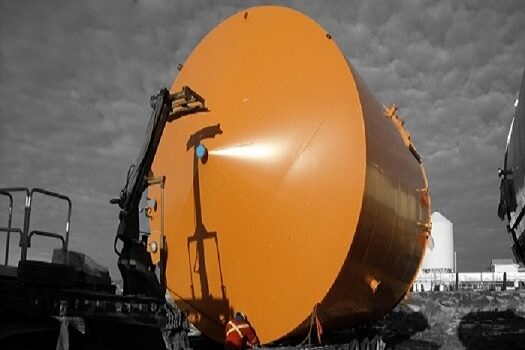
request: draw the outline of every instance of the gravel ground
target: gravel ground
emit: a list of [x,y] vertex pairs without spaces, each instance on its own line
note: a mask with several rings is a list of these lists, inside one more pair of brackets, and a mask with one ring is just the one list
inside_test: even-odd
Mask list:
[[[446,350],[459,349],[501,349],[505,350],[520,349],[525,349],[525,291],[493,292],[434,292],[411,294],[384,319],[376,323],[376,329],[381,332],[388,349],[412,350],[427,349],[442,349]],[[350,329],[325,336],[326,345],[312,349],[336,350],[343,349],[348,349],[348,343],[352,338],[354,334]],[[194,350],[211,348],[209,342],[202,348],[203,344],[193,343]],[[305,347],[280,347],[276,349],[300,349]]]
[[[525,349],[525,292],[512,292],[436,292],[412,294],[402,303],[385,320],[392,331],[393,336],[386,335],[385,339],[387,343],[397,349]],[[418,320],[412,328],[415,332],[407,338],[396,341],[396,337],[402,338],[404,327],[407,321],[396,322],[396,315],[405,313],[409,319]]]

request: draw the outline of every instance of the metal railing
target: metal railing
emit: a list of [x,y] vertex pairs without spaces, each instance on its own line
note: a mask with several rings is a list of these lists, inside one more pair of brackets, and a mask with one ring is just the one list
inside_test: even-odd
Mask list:
[[[6,241],[5,262],[6,267],[8,264],[9,255],[10,239],[12,220],[13,199],[12,195],[8,192],[0,191],[0,195],[2,195],[8,197],[9,201],[8,226],[4,228],[4,227],[0,228],[0,231],[8,233],[7,234]],[[21,235],[21,230],[20,233]]]
[[[49,197],[53,197],[67,202],[68,206],[67,219],[66,218],[65,232],[64,236],[56,233],[49,232],[38,230],[34,230],[30,232],[27,236],[28,243],[28,247],[32,246],[31,245],[31,239],[33,235],[37,235],[51,238],[55,238],[61,240],[62,244],[62,249],[67,252],[69,239],[70,222],[72,207],[71,200],[67,196],[54,192],[39,188],[33,188],[30,193],[30,208],[35,193],[43,194]],[[30,209],[29,212],[30,215]]]
[[[67,251],[68,247],[70,226],[70,222],[72,207],[71,200],[67,196],[54,192],[39,188],[29,189],[25,187],[13,187],[9,188],[0,188],[0,194],[9,198],[9,214],[7,227],[0,227],[0,232],[7,232],[5,260],[5,265],[8,265],[10,242],[10,234],[13,232],[20,234],[19,246],[21,247],[21,255],[20,260],[24,262],[27,258],[27,249],[31,247],[31,239],[36,235],[60,240],[62,244],[62,250]],[[64,235],[58,233],[39,230],[30,230],[31,211],[34,195],[38,194],[66,201],[68,206],[68,210],[67,215]],[[13,205],[13,198],[12,193],[25,192],[25,201],[23,227],[12,227]]]

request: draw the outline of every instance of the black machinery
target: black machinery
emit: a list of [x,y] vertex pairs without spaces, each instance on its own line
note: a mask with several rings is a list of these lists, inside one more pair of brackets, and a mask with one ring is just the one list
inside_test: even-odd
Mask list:
[[[29,189],[24,187],[0,188],[0,198],[8,199],[9,207],[7,226],[0,229],[6,236],[5,264],[0,266],[0,349],[49,348],[97,348],[101,345],[110,348],[143,349],[185,348],[188,341],[179,336],[186,326],[183,315],[166,302],[163,278],[164,262],[154,265],[147,250],[147,236],[139,231],[139,205],[144,191],[152,181],[150,177],[152,163],[166,123],[197,112],[205,111],[204,99],[188,87],[184,87],[181,91],[171,95],[166,88],[151,98],[152,115],[149,123],[145,145],[135,164],[130,167],[125,185],[118,198],[109,201],[120,206],[119,218],[120,222],[115,240],[115,250],[119,257],[118,264],[123,280],[123,291],[119,294],[110,278],[108,270],[97,264],[86,255],[68,250],[71,210],[71,201],[67,196],[39,188]],[[31,228],[31,207],[38,195],[67,202],[68,208],[64,233],[48,232]],[[35,236],[60,240],[60,248],[54,249],[52,262],[33,261],[27,258],[27,253]],[[12,227],[14,200],[21,196],[25,201],[22,227]],[[9,266],[9,248],[13,233],[18,236],[21,255],[17,266]],[[117,244],[120,239],[123,243],[122,249],[118,252]]]

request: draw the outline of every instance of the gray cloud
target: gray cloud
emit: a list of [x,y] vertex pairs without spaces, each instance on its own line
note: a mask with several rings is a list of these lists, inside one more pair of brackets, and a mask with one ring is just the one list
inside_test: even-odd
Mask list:
[[[84,251],[112,269],[113,276],[117,278],[112,243],[117,224],[117,210],[106,202],[118,194],[128,167],[140,149],[149,115],[149,96],[173,81],[177,64],[184,61],[201,38],[223,19],[254,2],[186,1],[57,2],[51,1],[0,2],[0,184],[44,187],[71,195],[74,205],[71,247]],[[521,1],[446,1],[346,2],[293,1],[283,3],[304,12],[316,20],[330,32],[348,58],[378,98],[386,104],[396,103],[423,157],[430,178],[434,206],[454,222],[460,269],[478,270],[486,267],[491,257],[510,256],[510,241],[495,214],[499,194],[496,170],[502,163],[505,141],[525,59],[525,8]],[[52,225],[43,213],[35,216],[44,225]],[[60,207],[49,210],[59,215]]]

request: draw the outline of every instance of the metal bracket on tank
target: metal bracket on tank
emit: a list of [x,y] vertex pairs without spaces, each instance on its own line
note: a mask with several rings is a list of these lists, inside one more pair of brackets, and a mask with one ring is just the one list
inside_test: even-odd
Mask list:
[[[152,231],[150,235],[147,238],[147,251],[150,253],[153,264],[158,264],[162,262],[166,252],[164,220],[165,219],[164,200],[164,193],[166,177],[164,175],[159,177],[147,177],[147,183],[148,187],[154,185],[159,185],[161,194],[160,215],[160,231]],[[163,266],[161,266],[162,271]]]
[[404,143],[420,164],[422,162],[421,157],[417,151],[412,141],[409,133],[404,128],[404,120],[398,117],[396,113],[399,108],[394,104],[388,108],[385,105],[385,111],[384,115],[388,118],[390,118],[398,130],[402,138]]
[[429,231],[430,233],[431,227],[432,225],[430,223],[426,223],[418,222],[417,225],[422,228],[426,231]]
[[186,115],[202,111],[209,111],[205,106],[205,102],[204,98],[197,93],[188,86],[183,86],[182,90],[170,95],[172,103],[172,110],[167,120],[170,122],[179,118]]
[[430,201],[429,188],[427,183],[427,186],[424,188],[419,189],[418,187],[417,192],[420,193],[420,199],[421,205],[427,208],[431,207],[430,206]]

